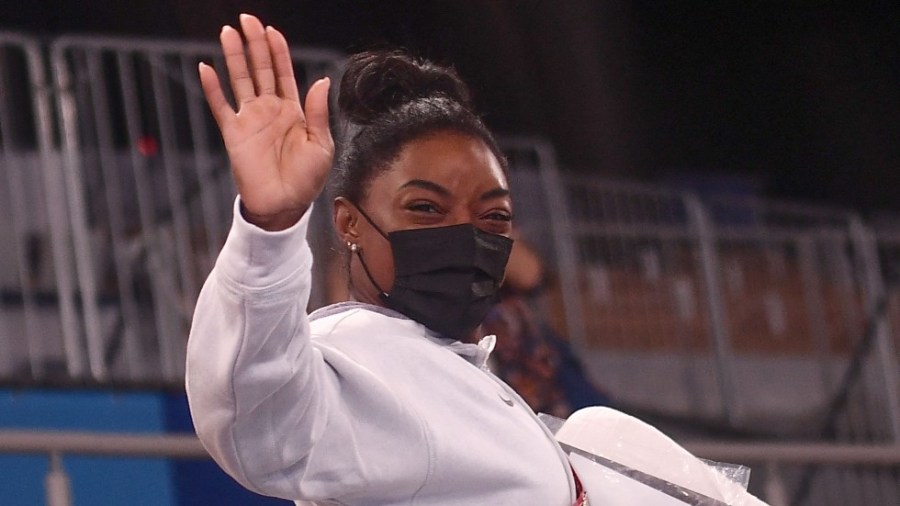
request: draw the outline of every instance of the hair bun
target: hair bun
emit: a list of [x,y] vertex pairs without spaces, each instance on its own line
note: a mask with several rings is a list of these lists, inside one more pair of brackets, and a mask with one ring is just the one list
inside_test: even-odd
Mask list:
[[370,124],[379,116],[406,103],[419,99],[439,96],[451,99],[468,108],[470,99],[468,89],[453,69],[437,65],[429,61],[416,58],[402,51],[371,51],[359,53],[350,57],[341,82],[338,103],[343,115],[353,123],[364,125]]

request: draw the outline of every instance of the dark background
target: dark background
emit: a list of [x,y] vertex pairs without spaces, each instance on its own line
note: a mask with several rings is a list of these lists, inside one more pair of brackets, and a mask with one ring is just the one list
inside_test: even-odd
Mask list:
[[293,45],[329,46],[348,52],[386,43],[406,47],[415,52],[455,66],[473,87],[481,111],[496,132],[543,134],[554,143],[565,168],[617,177],[669,181],[722,179],[778,197],[854,208],[869,214],[882,210],[900,211],[900,201],[895,196],[900,170],[900,34],[900,2],[860,3],[711,2],[567,0],[553,1],[517,0],[473,1],[381,0],[372,2],[277,0],[36,0],[26,1],[0,0],[0,28],[43,34],[92,33],[215,40],[222,23],[237,23],[238,12],[251,12],[284,31]]

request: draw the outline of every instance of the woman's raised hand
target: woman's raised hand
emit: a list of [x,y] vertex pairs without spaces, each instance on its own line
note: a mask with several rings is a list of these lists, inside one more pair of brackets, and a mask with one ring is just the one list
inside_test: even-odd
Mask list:
[[329,127],[328,96],[330,81],[327,77],[316,81],[307,92],[304,109],[301,104],[288,46],[284,36],[272,27],[264,27],[256,17],[244,13],[240,18],[243,35],[247,42],[247,57],[241,35],[229,25],[222,28],[220,40],[237,107],[237,113],[227,101],[215,70],[202,62],[199,69],[202,88],[223,136],[246,220],[267,230],[280,230],[290,227],[301,217],[322,190],[333,160],[334,144]]

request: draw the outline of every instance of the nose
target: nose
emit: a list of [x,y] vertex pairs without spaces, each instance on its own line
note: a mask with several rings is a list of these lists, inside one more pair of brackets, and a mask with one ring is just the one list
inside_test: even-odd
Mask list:
[[446,222],[448,226],[467,224],[478,226],[479,222],[478,215],[475,213],[466,209],[460,209],[448,215]]

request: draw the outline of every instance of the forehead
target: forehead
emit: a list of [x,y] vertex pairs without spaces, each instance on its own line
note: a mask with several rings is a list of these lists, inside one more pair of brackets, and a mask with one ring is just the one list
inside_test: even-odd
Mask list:
[[387,169],[372,181],[371,192],[396,190],[412,179],[431,181],[445,187],[461,197],[468,192],[475,193],[486,189],[501,188],[508,189],[508,183],[501,164],[487,145],[481,140],[471,136],[453,132],[440,132],[407,143]]

